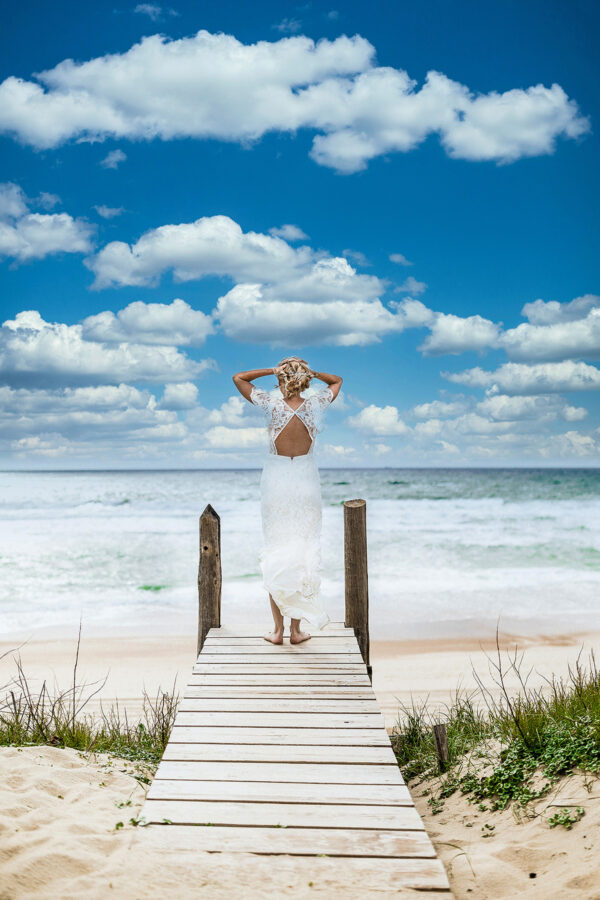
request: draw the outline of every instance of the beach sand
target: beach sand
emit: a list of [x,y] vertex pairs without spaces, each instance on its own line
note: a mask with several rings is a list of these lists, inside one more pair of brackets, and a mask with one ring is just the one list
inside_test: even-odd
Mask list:
[[[139,814],[146,788],[135,779],[136,766],[100,754],[92,756],[53,747],[4,748],[0,748],[0,900],[59,897],[65,900],[93,900],[110,896],[128,898],[188,897],[331,896],[365,897],[365,886],[351,867],[329,859],[317,859],[310,870],[305,859],[279,859],[276,872],[269,857],[256,857],[249,872],[242,856],[206,854],[195,860],[170,858],[167,862],[132,842],[137,829],[128,821]],[[448,798],[443,813],[433,817],[419,785],[413,795],[438,852],[448,869],[455,896],[496,900],[519,897],[600,899],[599,829],[600,819],[600,787],[596,781],[588,792],[581,778],[572,778],[559,785],[560,796],[544,799],[537,818],[518,823],[510,810],[492,815],[475,809],[461,795]],[[467,639],[372,643],[372,658],[375,690],[390,729],[397,719],[399,702],[426,701],[432,706],[448,702],[459,683],[466,691],[475,686],[472,666],[490,683],[487,655],[495,652],[495,640]],[[108,673],[107,682],[88,708],[93,712],[101,701],[106,708],[115,700],[133,716],[140,710],[143,687],[152,695],[159,689],[182,691],[195,655],[195,636],[149,637],[106,637],[82,638],[78,667],[78,682],[87,681],[91,692]],[[2,640],[0,648],[0,687],[15,674],[14,652],[18,652],[34,690],[45,680],[64,689],[71,683],[77,635],[61,639],[33,636],[26,642]],[[541,683],[544,676],[564,674],[580,652],[600,648],[600,633],[545,637],[501,636],[502,646],[523,648],[525,669],[532,669],[531,683]],[[586,815],[571,831],[548,828],[546,807],[553,802],[585,807]],[[393,894],[393,888],[382,875],[380,883],[370,885],[370,893]],[[492,838],[482,838],[485,822],[495,822]],[[516,680],[509,675],[508,686],[516,689]]]

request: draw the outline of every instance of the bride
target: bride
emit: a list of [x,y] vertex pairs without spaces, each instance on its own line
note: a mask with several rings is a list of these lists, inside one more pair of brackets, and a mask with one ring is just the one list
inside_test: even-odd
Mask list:
[[[284,617],[291,618],[290,643],[295,644],[309,639],[311,635],[300,630],[300,623],[303,618],[316,628],[322,628],[330,621],[319,600],[321,555],[320,546],[322,508],[319,472],[313,453],[315,438],[320,429],[323,412],[338,394],[342,383],[341,377],[311,370],[305,360],[294,356],[283,359],[276,367],[236,373],[232,378],[241,395],[265,412],[268,427],[269,453],[265,460],[261,477],[261,512],[264,543],[259,555],[264,587],[268,590],[275,629],[264,638],[274,644],[283,644]],[[258,388],[252,383],[254,379],[274,374],[278,378],[278,392],[274,395]],[[301,393],[308,388],[313,377],[323,381],[328,387],[303,399]]]

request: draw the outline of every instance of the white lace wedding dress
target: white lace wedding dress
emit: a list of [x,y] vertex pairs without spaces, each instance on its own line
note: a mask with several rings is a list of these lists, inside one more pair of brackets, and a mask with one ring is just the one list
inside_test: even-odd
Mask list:
[[[261,511],[264,543],[258,555],[264,584],[283,615],[295,619],[304,619],[315,627],[321,629],[331,620],[320,604],[320,592],[322,503],[319,471],[313,452],[316,434],[320,431],[323,411],[334,399],[330,387],[304,399],[300,407],[293,411],[280,394],[276,396],[252,386],[250,401],[264,411],[268,421],[269,453],[264,464],[261,477]],[[308,454],[292,457],[278,455],[275,443],[278,436],[295,414],[307,428],[312,441]]]

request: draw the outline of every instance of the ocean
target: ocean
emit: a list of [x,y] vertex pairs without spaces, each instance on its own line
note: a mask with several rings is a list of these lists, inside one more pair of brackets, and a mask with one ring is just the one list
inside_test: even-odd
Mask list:
[[[554,634],[600,627],[600,469],[320,469],[323,496],[322,601],[333,619],[343,619],[343,500],[361,497],[367,501],[368,546],[371,634],[376,640],[492,634],[497,629],[524,634]],[[0,633],[6,636],[74,635],[82,619],[83,634],[176,634],[197,627],[198,516],[209,502],[221,516],[223,580],[222,621],[269,624],[268,599],[260,580],[257,555],[261,542],[259,470],[128,471],[0,472]]]

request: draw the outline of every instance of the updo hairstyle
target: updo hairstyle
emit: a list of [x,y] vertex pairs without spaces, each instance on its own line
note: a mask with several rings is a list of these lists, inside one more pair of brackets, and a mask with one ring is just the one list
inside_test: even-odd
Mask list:
[[280,382],[285,397],[290,397],[301,394],[299,393],[308,388],[313,377],[311,369],[305,361],[297,357],[289,357],[284,359],[278,364],[277,368],[282,367],[282,371],[276,373]]

